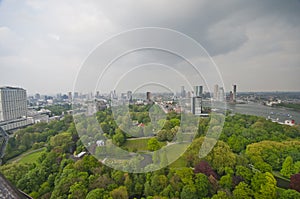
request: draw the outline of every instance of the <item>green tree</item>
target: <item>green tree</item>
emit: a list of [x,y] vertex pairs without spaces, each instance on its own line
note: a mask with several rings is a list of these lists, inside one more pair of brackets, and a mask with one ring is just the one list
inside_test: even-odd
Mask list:
[[181,198],[188,199],[197,199],[198,197],[197,191],[194,185],[185,185],[182,190],[181,194]]
[[117,144],[115,145],[120,146],[124,144],[126,140],[126,138],[122,131],[118,128],[116,131],[116,133],[113,137],[112,139],[114,144]]
[[222,191],[218,191],[217,194],[213,195],[214,196],[210,199],[229,199],[229,196],[225,193],[227,192]]
[[272,166],[267,163],[266,163],[262,161],[259,161],[255,163],[254,166],[255,168],[259,170],[259,171],[263,173],[266,172],[272,172]]
[[253,193],[253,191],[249,188],[247,184],[243,182],[240,182],[235,188],[233,192],[233,198],[236,199],[252,199]]
[[251,182],[251,180],[253,175],[252,171],[249,168],[239,165],[236,168],[236,176],[239,176],[243,178],[247,183]]
[[207,176],[201,173],[199,173],[195,175],[195,185],[197,192],[197,196],[198,194],[199,198],[203,198],[207,196],[209,192],[210,188],[210,184],[208,180]]
[[254,175],[253,180],[251,184],[253,186],[254,194],[254,198],[257,199],[271,199],[276,198],[276,181],[274,177],[271,173],[267,172],[265,174],[257,173]]
[[284,191],[280,194],[279,199],[300,199],[300,193],[294,190],[290,189]]
[[219,141],[218,141],[216,145],[212,150],[207,157],[207,159],[210,163],[211,162],[212,167],[217,170],[219,174],[222,174],[224,171],[225,167],[229,167],[232,168],[235,166],[236,162],[236,155],[232,152],[230,148],[225,142]]
[[193,170],[191,168],[183,167],[184,168],[176,169],[175,172],[176,174],[180,179],[183,183],[185,185],[190,184],[194,184],[193,181]]
[[220,183],[221,186],[226,189],[231,190],[232,188],[232,176],[229,174],[225,174],[227,175],[222,176],[219,183]]
[[87,194],[86,199],[104,199],[105,192],[104,189],[96,188],[98,189],[95,189],[91,191]]
[[70,192],[69,190],[70,194],[68,196],[69,199],[81,199],[86,197],[88,191],[86,187],[80,182],[77,182],[70,187]]
[[293,173],[294,169],[293,166],[293,158],[291,156],[287,156],[285,160],[282,165],[282,168],[280,172],[283,176],[290,178],[290,177]]
[[174,198],[175,195],[175,191],[171,185],[168,185],[161,193],[162,196],[169,198]]
[[111,197],[114,199],[128,199],[128,194],[127,190],[125,186],[119,186],[121,187],[117,188],[110,192]]
[[57,147],[59,148],[60,147],[62,148],[64,152],[71,152],[70,150],[75,144],[72,140],[72,138],[71,133],[67,132],[63,132],[65,133],[61,133],[53,137],[51,137],[50,142],[50,146],[54,148]]
[[154,195],[158,195],[161,191],[163,191],[164,188],[167,187],[168,183],[168,180],[166,176],[164,175],[154,175],[151,179],[151,186],[153,190],[154,194]]
[[160,145],[157,139],[156,138],[152,138],[148,140],[147,145],[148,150],[152,151],[156,151],[156,150],[160,149]]
[[294,163],[294,169],[293,174],[299,173],[300,171],[300,161],[298,161]]

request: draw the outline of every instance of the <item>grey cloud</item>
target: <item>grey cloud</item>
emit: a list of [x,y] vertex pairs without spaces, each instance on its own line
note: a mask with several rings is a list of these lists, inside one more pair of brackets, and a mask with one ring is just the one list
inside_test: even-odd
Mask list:
[[[21,3],[17,1],[1,1],[0,6],[0,71],[6,70],[0,74],[0,85],[11,84],[25,85],[32,92],[57,92],[61,89],[65,92],[71,90],[76,74],[82,62],[96,45],[108,38],[112,35],[128,29],[147,26],[155,26],[169,28],[177,30],[190,36],[200,43],[216,61],[219,66],[224,77],[226,86],[230,87],[233,82],[238,83],[242,89],[270,89],[278,87],[293,90],[299,90],[299,86],[294,83],[298,81],[295,74],[300,73],[299,60],[300,4],[298,0],[284,1],[279,0],[253,1],[239,0],[217,1],[182,0],[178,1],[165,0],[159,1],[142,0],[138,1],[128,0],[100,1],[96,0],[90,1],[49,1],[27,0]],[[270,73],[270,83],[264,87],[265,78],[258,75],[255,84],[251,85],[248,77],[253,75],[246,74],[246,70],[254,73],[260,66]],[[284,71],[281,78],[285,80],[284,85],[275,81],[273,77],[279,77],[281,65],[285,65],[289,70]],[[33,81],[43,81],[45,71],[50,78],[51,84],[38,84]],[[1,31],[5,26],[10,34],[3,35]],[[116,47],[127,44],[118,43]],[[292,75],[287,71],[292,71]]]

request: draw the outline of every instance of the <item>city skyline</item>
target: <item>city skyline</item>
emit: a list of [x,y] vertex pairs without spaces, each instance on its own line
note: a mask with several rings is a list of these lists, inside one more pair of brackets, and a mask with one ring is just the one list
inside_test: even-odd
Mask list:
[[[175,4],[171,1],[155,2],[142,1],[133,3],[96,1],[91,1],[82,3],[78,1],[67,1],[63,2],[26,0],[22,2],[12,1],[0,1],[0,86],[15,86],[25,88],[29,94],[41,93],[46,94],[66,93],[72,91],[76,76],[83,62],[94,48],[100,43],[114,35],[132,28],[145,27],[162,27],[171,29],[181,32],[194,39],[205,48],[217,65],[224,82],[224,92],[230,92],[232,84],[237,84],[240,92],[281,91],[299,91],[300,57],[299,59],[300,42],[299,38],[300,26],[299,1],[291,1],[287,2],[279,1],[261,1],[242,2],[233,0],[225,2],[212,3],[207,1],[196,1],[182,2]],[[168,77],[175,87],[180,88],[180,84]],[[173,5],[171,12],[167,9],[169,5]],[[173,64],[179,64],[175,60]]]

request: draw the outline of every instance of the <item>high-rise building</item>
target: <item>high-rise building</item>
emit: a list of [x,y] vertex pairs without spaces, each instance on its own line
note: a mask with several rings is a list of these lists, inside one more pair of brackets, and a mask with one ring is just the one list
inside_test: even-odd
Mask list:
[[219,88],[218,97],[218,101],[223,102],[225,98],[225,95],[224,88],[222,87]]
[[68,92],[68,98],[70,102],[72,99],[72,92]]
[[132,91],[127,91],[127,98],[129,102],[132,102]]
[[233,93],[234,92],[230,91],[229,96],[229,101],[232,102],[233,102]]
[[151,101],[151,92],[146,92],[146,99],[149,101]]
[[214,90],[213,97],[216,101],[217,100],[219,99],[218,95],[219,91],[219,87],[217,83],[214,87]]
[[182,98],[186,97],[186,92],[184,86],[181,86],[181,97],[184,97]]
[[199,97],[195,96],[197,97],[192,97],[191,100],[191,112],[195,115],[201,115],[202,111],[202,97]]
[[78,92],[74,92],[74,99],[80,98],[79,97],[79,93]]
[[27,114],[27,101],[26,90],[22,89],[23,88],[9,87],[0,87],[0,122],[2,121],[6,121],[13,120],[21,118],[26,118]]
[[237,86],[235,85],[233,85],[233,102],[236,102]]
[[203,86],[194,86],[194,96],[199,97],[201,97],[203,93]]

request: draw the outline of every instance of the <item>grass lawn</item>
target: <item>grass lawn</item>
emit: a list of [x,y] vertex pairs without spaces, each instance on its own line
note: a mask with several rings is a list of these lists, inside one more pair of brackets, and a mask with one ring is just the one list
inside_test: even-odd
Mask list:
[[[127,140],[123,146],[121,147],[124,149],[128,150],[129,152],[133,152],[136,148],[137,152],[144,151],[148,151],[147,146],[148,140],[152,138],[146,138],[144,139],[135,139]],[[166,142],[160,142],[161,146],[162,147],[166,145]]]
[[32,163],[36,162],[39,157],[46,149],[47,148],[43,148],[39,149],[27,152],[20,155],[14,158],[13,159],[8,161],[8,162],[25,163]]
[[179,168],[186,167],[186,163],[187,164],[185,159],[181,156],[182,157],[180,157],[168,166],[171,168]]

